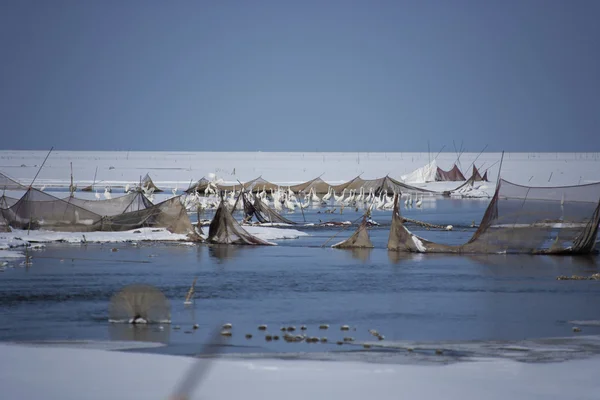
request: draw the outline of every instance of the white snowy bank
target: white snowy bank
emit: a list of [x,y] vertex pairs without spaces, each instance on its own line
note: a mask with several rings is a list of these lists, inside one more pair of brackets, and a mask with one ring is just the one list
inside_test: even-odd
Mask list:
[[14,230],[11,232],[0,234],[0,243],[9,242],[18,243],[19,241],[30,243],[49,243],[53,242],[74,243],[110,243],[127,242],[150,241],[184,241],[188,240],[187,235],[183,234],[174,234],[163,228],[141,228],[139,229],[121,232],[60,232],[40,230],[34,230],[30,231],[22,230]]
[[[410,399],[515,400],[522,399],[597,399],[600,388],[600,381],[596,378],[600,357],[556,363],[523,363],[507,360],[484,360],[432,366],[418,365],[387,365],[356,362],[280,360],[268,359],[213,361],[206,377],[190,399],[302,399],[337,399],[354,400],[372,398],[380,400],[405,398]],[[5,344],[0,344],[0,384],[3,400],[44,399],[78,400],[83,399],[168,399],[179,382],[196,360],[186,357],[132,353],[77,348],[33,347]]]
[[[139,229],[121,232],[59,232],[39,230],[30,231],[20,230],[4,233],[0,233],[0,258],[7,258],[24,257],[22,252],[14,250],[28,246],[33,249],[43,247],[43,243],[102,243],[116,243],[150,241],[162,242],[187,241],[187,235],[181,234],[174,234],[163,228],[143,228]],[[289,239],[296,239],[302,236],[308,236],[308,234],[294,229],[287,229],[259,226],[243,226],[249,233],[267,241]]]
[[269,241],[272,240],[293,239],[297,239],[302,236],[308,236],[308,234],[304,232],[294,229],[286,229],[270,227],[262,226],[250,226],[244,225],[243,228],[249,233],[261,239]]

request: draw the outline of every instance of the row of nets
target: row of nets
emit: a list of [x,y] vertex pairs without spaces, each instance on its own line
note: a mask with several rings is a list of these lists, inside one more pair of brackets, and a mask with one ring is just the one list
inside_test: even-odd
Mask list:
[[179,196],[174,197],[157,204],[153,204],[139,191],[109,200],[86,200],[70,197],[62,199],[30,187],[21,198],[17,200],[5,197],[0,205],[0,222],[17,229],[43,229],[47,230],[81,232],[102,231],[124,231],[146,227],[165,228],[174,233],[188,234],[194,232],[188,216]]
[[[296,193],[307,193],[312,190],[317,194],[325,194],[332,190],[336,192],[342,192],[344,189],[349,190],[360,190],[362,187],[367,192],[372,189],[377,196],[382,192],[389,194],[403,192],[420,193],[434,193],[433,191],[422,188],[409,185],[396,180],[388,176],[376,179],[363,179],[358,176],[345,183],[335,185],[327,183],[319,177],[300,184],[284,186],[269,182],[261,177],[252,180],[242,184],[232,185],[213,184],[221,191],[236,191],[243,190],[247,192],[256,193],[264,190],[266,192],[278,190],[280,188],[288,188]],[[213,182],[203,178],[192,184],[185,192],[190,193],[194,192],[203,193]]]

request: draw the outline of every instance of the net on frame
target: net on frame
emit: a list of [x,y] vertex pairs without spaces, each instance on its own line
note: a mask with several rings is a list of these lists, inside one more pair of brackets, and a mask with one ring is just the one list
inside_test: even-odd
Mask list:
[[477,230],[466,244],[456,246],[434,243],[411,233],[403,224],[396,198],[387,249],[398,251],[440,253],[505,253],[538,254],[587,254],[595,251],[600,215],[600,183],[573,186],[553,187],[535,187],[523,186],[501,180]]

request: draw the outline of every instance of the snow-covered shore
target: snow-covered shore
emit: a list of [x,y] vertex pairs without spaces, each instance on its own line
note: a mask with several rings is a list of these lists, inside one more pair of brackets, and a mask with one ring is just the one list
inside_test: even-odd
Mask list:
[[[320,175],[328,183],[337,184],[347,181],[359,175],[366,180],[388,175],[397,179],[427,164],[434,158],[436,154],[392,152],[384,153],[352,153],[290,152],[286,153],[240,152],[111,152],[53,151],[36,180],[37,185],[68,185],[70,174],[70,163],[73,162],[74,180],[81,187],[91,184],[97,167],[96,183],[100,186],[122,186],[138,182],[148,172],[158,187],[185,189],[193,182],[212,173],[229,183],[244,182],[260,176],[276,184],[292,184],[307,181]],[[505,153],[502,169],[502,177],[512,182],[533,185],[570,185],[600,180],[600,153]],[[31,182],[47,154],[45,151],[22,151],[2,150],[0,154],[0,171],[26,184]],[[487,169],[490,180],[496,180],[501,153],[481,153],[462,153],[459,166],[466,178],[470,176],[473,161],[483,174]],[[440,168],[449,170],[457,160],[457,155],[452,151],[438,154],[436,161]]]
[[[46,243],[70,243],[74,244],[91,243],[132,243],[145,241],[166,242],[184,242],[188,240],[187,234],[174,234],[163,228],[141,228],[135,230],[120,232],[59,232],[39,230],[26,231],[22,230],[0,233],[0,258],[16,258],[25,256],[21,250],[27,246],[32,247],[39,247]],[[254,226],[243,227],[250,233],[264,240],[269,241],[295,239],[309,234],[294,229]]]
[[[600,357],[554,363],[524,363],[500,359],[487,359],[443,365],[387,365],[357,362],[281,360],[264,358],[260,359],[201,361],[211,363],[208,373],[190,399],[240,398],[265,400],[274,399],[353,399],[376,398],[380,400],[404,398],[480,400],[561,399],[598,399],[600,383],[596,378],[596,371],[600,363]],[[10,400],[32,399],[168,399],[179,382],[197,360],[186,357],[122,352],[80,348],[64,348],[0,344],[0,385],[3,399]]]

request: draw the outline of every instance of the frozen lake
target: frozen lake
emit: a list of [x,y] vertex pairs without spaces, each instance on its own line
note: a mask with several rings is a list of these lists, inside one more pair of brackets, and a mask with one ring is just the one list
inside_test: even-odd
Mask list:
[[[518,340],[573,335],[571,320],[599,320],[600,285],[594,281],[555,281],[558,275],[588,275],[599,271],[600,257],[588,257],[410,255],[388,252],[386,248],[391,211],[375,211],[372,218],[382,225],[369,230],[375,249],[360,251],[337,250],[327,247],[349,236],[354,228],[300,228],[310,235],[292,240],[279,240],[277,247],[213,247],[205,245],[163,244],[156,243],[88,245],[49,244],[34,254],[33,265],[28,268],[7,268],[0,276],[0,341],[74,340],[134,340],[163,342],[168,346],[151,351],[179,354],[194,354],[217,323],[230,322],[235,326],[226,351],[234,353],[315,352],[347,349],[334,343],[349,335],[358,340],[373,340],[367,329],[377,329],[390,341],[499,340]],[[146,283],[159,287],[171,302],[173,323],[160,332],[156,326],[141,328],[107,323],[109,298],[122,287],[132,283]],[[403,215],[420,220],[455,225],[452,232],[426,230],[416,227],[411,228],[418,234],[436,241],[458,244],[468,240],[472,233],[471,221],[479,222],[488,202],[483,200],[439,199],[428,199],[423,208],[403,211]],[[257,329],[258,324],[268,324],[270,333],[278,334],[281,326],[307,326],[309,335],[328,336],[329,344],[287,343],[283,340],[267,342]],[[362,214],[346,208],[343,215],[319,213],[314,209],[285,215],[297,221],[356,221]],[[195,305],[184,307],[183,300],[194,277],[198,277]],[[600,334],[600,326],[585,326],[585,334]],[[343,323],[357,329],[346,333],[338,329]],[[328,331],[317,330],[323,322],[332,325]],[[250,341],[243,337],[247,332],[255,335]],[[320,247],[336,234],[326,247]],[[201,329],[191,330],[197,322]]]

